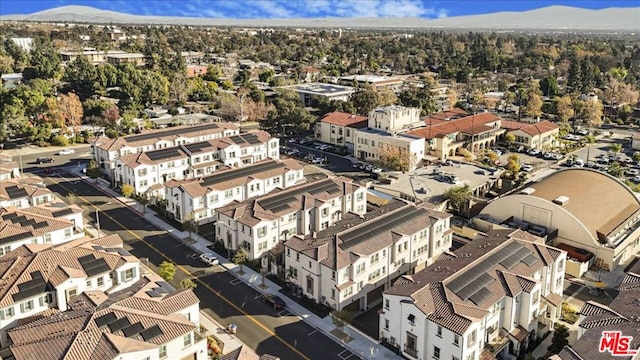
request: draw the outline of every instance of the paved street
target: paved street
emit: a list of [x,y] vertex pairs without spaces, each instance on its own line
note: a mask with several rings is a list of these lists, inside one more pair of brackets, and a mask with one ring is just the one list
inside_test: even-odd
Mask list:
[[[129,251],[140,259],[147,258],[150,268],[155,269],[163,261],[167,260],[178,264],[174,284],[186,277],[196,278],[197,287],[194,291],[202,301],[200,306],[218,322],[224,325],[234,323],[238,325],[238,338],[260,354],[267,353],[286,359],[340,359],[344,348],[295,316],[285,312],[278,313],[263,303],[258,293],[219,267],[207,268],[196,258],[192,250],[144,219],[137,213],[101,193],[92,186],[69,175],[65,174],[45,179],[49,188],[64,197],[70,192],[76,193],[79,203],[86,202],[97,205],[104,204],[99,212],[101,228],[107,234],[117,233],[123,238]],[[95,211],[86,211],[89,221],[95,223]]]

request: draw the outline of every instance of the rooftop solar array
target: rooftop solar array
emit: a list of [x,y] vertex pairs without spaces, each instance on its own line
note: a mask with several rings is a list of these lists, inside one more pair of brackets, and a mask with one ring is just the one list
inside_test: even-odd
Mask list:
[[155,161],[163,160],[178,157],[182,156],[181,155],[179,148],[175,147],[171,147],[173,148],[169,148],[157,150],[146,152],[147,158],[148,156],[150,160]]
[[115,314],[113,313],[108,313],[95,319],[95,323],[98,328],[100,328],[116,320],[117,319]]
[[345,233],[340,236],[341,239],[347,243],[347,246],[356,244],[371,238],[388,232],[397,226],[415,221],[419,217],[424,214],[425,210],[416,208],[411,206],[408,206],[391,214],[374,221],[369,224]]
[[162,294],[154,290],[150,290],[146,291],[146,293],[149,297],[154,298],[162,297]]
[[211,175],[203,178],[200,184],[204,187],[209,186],[236,179],[245,177],[247,176],[265,172],[280,168],[284,168],[283,164],[273,161],[263,162],[258,164],[227,171],[220,173]]
[[121,318],[116,320],[112,322],[111,322],[107,325],[112,333],[123,329],[130,326],[131,324],[128,318],[127,317],[123,317]]
[[325,180],[323,181],[315,182],[309,185],[282,192],[282,193],[271,196],[263,200],[259,200],[258,203],[261,207],[268,211],[277,212],[281,211],[287,208],[290,202],[295,201],[296,197],[307,192],[313,195],[315,195],[325,191],[331,194],[342,192],[339,186],[331,180]]
[[151,327],[140,332],[141,337],[144,341],[148,341],[158,336],[164,335],[163,334],[163,333],[161,329],[160,329],[158,325],[155,325]]
[[94,254],[90,254],[79,258],[77,258],[88,277],[92,277],[92,276],[107,272],[111,269],[103,258],[95,258]]
[[203,141],[205,142],[199,142],[195,143],[185,144],[182,146],[185,148],[191,153],[196,153],[200,152],[204,149],[205,149],[212,146],[211,145],[208,141]]
[[52,212],[52,216],[56,218],[61,217],[67,215],[73,214],[73,210],[69,208],[64,208],[66,209],[63,209]]
[[2,219],[5,220],[10,220],[14,218],[18,217],[18,214],[14,212],[15,213],[10,213],[2,215]]
[[12,242],[21,240],[36,236],[34,235],[33,231],[25,231],[27,232],[7,236],[0,238],[0,244],[7,244]]
[[258,137],[258,136],[254,134],[249,133],[247,134],[235,135],[230,137],[230,140],[234,142],[234,143],[238,145],[247,144],[253,145],[262,144],[262,142]]
[[130,337],[134,336],[138,334],[142,331],[144,330],[144,328],[140,321],[122,329],[123,333],[125,337]]
[[8,195],[10,199],[14,199],[21,198],[28,196],[28,194],[26,190],[17,186],[14,185],[6,188],[7,195]]
[[458,276],[446,285],[464,300],[469,299],[477,305],[488,298],[491,294],[486,287],[493,281],[493,277],[488,273],[499,264],[510,271],[517,263],[522,262],[529,266],[535,264],[538,260],[529,249],[517,242],[512,242],[490,255],[480,260],[477,264]]
[[19,284],[18,285],[19,292],[12,295],[14,301],[18,301],[36,296],[37,295],[42,294],[46,292],[47,285],[42,276],[39,270],[35,272],[31,273],[32,279],[26,282]]
[[156,284],[161,288],[167,291],[168,292],[175,292],[176,290],[172,285],[165,281],[157,281]]
[[171,129],[163,131],[156,131],[148,133],[143,134],[133,135],[125,137],[126,141],[130,143],[133,142],[143,141],[157,138],[173,136],[182,134],[217,129],[220,127],[216,124],[206,124],[204,125],[194,126],[186,128],[181,128]]

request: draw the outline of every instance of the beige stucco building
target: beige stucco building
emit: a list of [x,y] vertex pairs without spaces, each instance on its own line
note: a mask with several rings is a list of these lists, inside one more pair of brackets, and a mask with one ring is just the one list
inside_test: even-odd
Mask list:
[[368,118],[364,116],[341,112],[331,112],[322,117],[316,125],[315,134],[315,138],[323,142],[339,146],[353,147],[355,131],[368,126]]
[[508,133],[515,136],[514,144],[524,146],[528,148],[543,150],[556,148],[559,145],[558,140],[559,127],[555,124],[547,120],[531,124],[511,121],[502,121],[502,127],[508,130]]
[[589,263],[605,270],[612,270],[627,263],[640,249],[640,201],[626,185],[612,176],[595,170],[579,168],[572,168],[559,171],[537,182],[529,184],[519,191],[495,200],[487,205],[479,215],[487,219],[491,219],[498,223],[509,223],[525,227],[534,225],[545,229],[547,234],[553,234],[546,240],[556,246],[566,244],[592,253]]

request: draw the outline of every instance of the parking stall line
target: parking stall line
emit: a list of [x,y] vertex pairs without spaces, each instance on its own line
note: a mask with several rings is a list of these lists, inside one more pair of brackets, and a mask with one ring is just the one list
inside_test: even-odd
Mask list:
[[240,279],[234,279],[228,282],[230,283],[230,284],[234,286],[238,285],[238,284],[242,283],[242,280]]

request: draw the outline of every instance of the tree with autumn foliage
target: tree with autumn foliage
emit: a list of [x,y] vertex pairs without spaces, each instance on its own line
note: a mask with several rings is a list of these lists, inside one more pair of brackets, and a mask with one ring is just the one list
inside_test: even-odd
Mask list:
[[57,102],[58,108],[63,119],[66,127],[71,127],[73,130],[74,140],[77,133],[77,127],[82,123],[83,113],[83,107],[81,102],[78,96],[74,93],[69,93],[67,94],[62,94],[58,97]]
[[408,171],[412,168],[417,164],[417,160],[416,156],[405,150],[401,148],[394,146],[383,146],[379,151],[380,159],[379,163],[383,166],[395,171]]
[[120,113],[119,109],[117,105],[112,103],[112,104],[101,113],[102,117],[107,124],[107,127],[115,127],[115,126],[117,122],[119,118],[120,120]]

